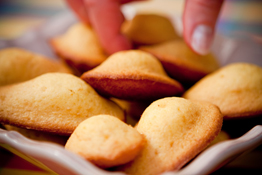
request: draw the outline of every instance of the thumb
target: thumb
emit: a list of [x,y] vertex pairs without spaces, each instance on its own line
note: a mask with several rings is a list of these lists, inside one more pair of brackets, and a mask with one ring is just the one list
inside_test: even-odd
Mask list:
[[222,5],[224,0],[186,0],[185,7],[183,15],[183,35],[186,42],[194,51],[200,54],[207,54],[212,44],[213,39],[215,31],[216,22]]

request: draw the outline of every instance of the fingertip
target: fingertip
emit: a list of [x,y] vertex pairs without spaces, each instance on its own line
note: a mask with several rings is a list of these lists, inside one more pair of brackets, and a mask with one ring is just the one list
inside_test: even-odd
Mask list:
[[66,1],[68,5],[74,12],[81,22],[88,24],[90,23],[86,7],[83,1],[84,0],[66,0]]
[[215,28],[218,16],[223,3],[223,0],[214,0],[210,1],[206,0],[187,0],[186,2],[184,11],[183,16],[183,36],[186,42],[192,49],[194,51],[199,54],[203,55],[208,53],[212,44],[213,39],[215,31]]
[[213,31],[211,27],[210,26],[202,25],[198,25],[194,30],[192,35],[190,43],[191,47],[195,52],[199,54],[204,55],[208,53],[209,53],[211,45],[212,45],[213,37]]
[[92,1],[85,0],[85,5],[89,7],[89,11],[90,23],[91,21],[93,27],[97,34],[100,42],[105,51],[109,54],[111,54],[121,50],[124,50],[131,49],[132,46],[130,42],[121,32],[121,28],[122,24],[125,20],[121,10],[121,4],[117,1],[108,0],[94,1],[90,2]]

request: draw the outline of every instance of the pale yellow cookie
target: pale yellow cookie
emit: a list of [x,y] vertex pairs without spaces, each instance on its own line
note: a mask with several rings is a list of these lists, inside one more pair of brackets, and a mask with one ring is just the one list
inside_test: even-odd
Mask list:
[[89,118],[84,121],[80,123],[68,140],[65,146],[66,149],[80,155],[89,161],[100,167],[105,168],[111,167],[123,164],[128,162],[134,159],[143,147],[144,143],[144,138],[137,130],[121,121],[114,116],[106,115],[98,115]]
[[233,63],[224,67],[223,67],[211,74],[206,76],[189,89],[183,96],[188,99],[207,101],[216,105],[219,107],[225,119],[232,118],[248,117],[257,116],[262,114],[262,68],[258,66],[252,64],[246,63]]
[[114,54],[110,56],[107,60],[97,67],[91,70],[84,73],[81,77],[84,80],[100,93],[104,95],[121,99],[130,100],[150,100],[168,96],[180,95],[184,90],[181,84],[175,80],[170,78],[166,73],[158,59],[153,56],[145,52],[137,50],[129,50],[127,51],[121,51]]
[[55,37],[50,40],[50,43],[55,52],[71,66],[75,68],[81,72],[84,72],[95,67],[100,64],[105,60],[107,56],[105,55],[104,51],[101,46],[95,33],[91,27],[82,23],[76,23],[69,28],[67,32],[60,36]]
[[208,74],[216,70],[220,67],[218,60],[214,56],[214,55],[210,53],[206,55],[200,55],[196,53],[182,40],[174,40],[155,45],[147,46],[143,46],[139,48],[139,49],[150,53],[158,58],[169,75],[183,84],[191,85],[193,84]]
[[144,112],[136,127],[139,132],[145,136],[146,143],[140,154],[131,162],[119,167],[118,169],[130,175],[158,175],[164,172],[172,170],[178,170],[193,158],[200,152],[217,136],[221,129],[222,125],[223,117],[217,107],[211,103],[192,101],[177,97],[168,97],[166,98],[160,99],[152,103]]
[[70,74],[62,73],[48,73],[22,83],[0,87],[0,122],[4,124],[8,124],[20,127],[66,135],[70,135],[79,123],[91,116],[101,114],[110,114],[124,120],[124,113],[122,109],[113,102],[104,98],[97,94],[93,88],[78,77]]
[[8,48],[0,50],[0,86],[16,83],[25,81],[36,77],[45,73],[52,72],[61,72],[73,74],[72,70],[63,63],[56,60],[53,60],[44,56],[19,48]]
[[172,23],[168,17],[163,15],[155,14],[137,14],[132,20],[124,22],[122,27],[122,31],[130,40],[136,44],[143,45],[145,45],[156,44],[175,39],[178,39],[179,37],[175,30],[175,29]]

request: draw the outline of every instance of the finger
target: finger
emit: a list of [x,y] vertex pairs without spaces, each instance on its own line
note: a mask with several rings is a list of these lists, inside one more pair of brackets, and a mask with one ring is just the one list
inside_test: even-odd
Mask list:
[[90,21],[93,27],[97,33],[100,41],[104,49],[110,54],[117,52],[117,51],[131,49],[131,45],[127,38],[121,34],[120,28],[124,20],[124,16],[122,14],[120,9],[120,5],[119,1],[107,0],[102,0],[98,1],[94,0],[85,0],[85,4],[88,8],[88,13]]
[[212,44],[213,39],[215,31],[216,22],[222,5],[223,4],[223,0],[187,0],[186,2],[184,11],[183,16],[183,35],[185,40],[190,47],[196,52],[200,54],[207,54]]
[[87,10],[86,8],[83,0],[66,0],[67,3],[72,10],[73,8],[73,10],[79,19],[83,22],[89,24],[89,20]]

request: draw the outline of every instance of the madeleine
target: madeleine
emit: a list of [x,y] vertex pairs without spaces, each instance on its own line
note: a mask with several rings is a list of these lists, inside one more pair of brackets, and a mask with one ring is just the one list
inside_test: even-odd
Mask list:
[[189,86],[195,83],[202,78],[208,74],[213,72],[219,68],[219,64],[218,60],[214,56],[214,55],[210,53],[206,55],[200,55],[192,51],[186,43],[182,40],[174,40],[155,45],[147,46],[143,46],[138,49],[148,52],[153,55],[159,59],[163,65],[166,71],[169,75],[183,84]]
[[73,74],[72,70],[68,67],[62,62],[48,58],[39,54],[34,53],[23,49],[17,48],[8,48],[0,50],[0,86],[16,83],[26,81],[48,72],[60,72]]
[[136,127],[139,133],[143,134],[146,140],[146,143],[144,147],[137,157],[131,162],[117,168],[130,175],[143,175],[148,174],[153,175],[157,175],[170,170],[179,170],[184,165],[192,159],[214,140],[220,131],[222,126],[223,117],[220,112],[218,107],[210,103],[202,102],[192,101],[177,97],[167,97],[153,102],[144,112],[141,117],[141,118]]
[[143,147],[144,143],[144,138],[137,130],[115,117],[110,115],[96,115],[85,120],[79,124],[68,140],[65,146],[66,149],[77,154],[81,156],[87,160],[102,168],[107,168],[123,164],[129,162],[134,159]]
[[92,28],[88,25],[81,23],[76,23],[69,28],[66,33],[60,36],[53,37],[50,41],[50,43],[54,51],[64,60],[71,66],[77,70],[81,73],[91,69],[102,63],[107,57],[104,52],[99,42],[96,34]]
[[145,45],[158,44],[167,41],[176,39],[180,39],[172,23],[168,17],[163,15],[155,14],[137,14],[133,19],[129,21],[125,21],[122,26],[122,32],[134,43],[140,45]]
[[69,135],[73,132],[77,125],[85,119],[94,115],[103,114],[110,114],[124,120],[124,113],[122,109],[113,102],[106,99],[97,94],[93,88],[78,77],[70,74],[62,73],[48,73],[22,83],[5,86],[0,87],[0,123],[13,125],[24,128],[37,130],[56,133],[56,134]]
[[80,77],[88,83],[101,94],[106,96],[113,97],[126,100],[147,100],[149,101],[168,96],[180,95],[184,90],[181,84],[175,80],[170,78],[166,73],[158,59],[153,56],[145,52],[137,50],[131,50],[127,51],[121,51],[114,54],[110,56],[107,60],[97,67],[85,73]]
[[221,68],[213,73],[206,76],[185,92],[184,97],[188,99],[197,100],[207,101],[216,105],[219,107],[225,119],[242,118],[249,117],[258,116],[262,114],[262,68],[256,65],[247,63],[233,63]]

